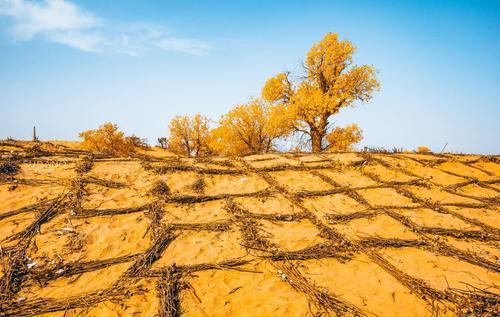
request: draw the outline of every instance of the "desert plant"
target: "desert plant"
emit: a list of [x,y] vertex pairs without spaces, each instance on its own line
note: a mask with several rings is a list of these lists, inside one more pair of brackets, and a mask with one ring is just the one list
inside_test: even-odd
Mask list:
[[146,138],[141,138],[133,134],[133,135],[126,137],[126,141],[136,148],[139,148],[146,149],[150,147],[148,143]]
[[237,105],[221,118],[218,127],[212,131],[210,147],[217,153],[228,155],[244,155],[268,152],[274,148],[274,141],[278,138],[288,134],[292,131],[291,126],[282,105],[273,105],[265,104],[260,100],[254,99],[245,104]]
[[9,159],[8,160],[0,162],[0,174],[11,175],[13,175],[19,172],[20,168],[20,166],[16,161]]
[[417,150],[418,153],[422,154],[429,153],[431,152],[429,148],[425,146],[419,146]]
[[334,129],[326,136],[326,140],[328,144],[327,149],[331,151],[352,151],[355,144],[362,140],[362,131],[355,123],[344,128],[338,127]]
[[79,134],[79,138],[83,138],[82,147],[93,152],[111,155],[126,156],[135,152],[136,148],[133,142],[125,136],[123,132],[119,130],[117,125],[108,122],[102,125],[97,129],[84,131]]
[[150,191],[150,193],[158,197],[164,197],[170,195],[171,193],[170,189],[167,183],[163,180],[157,180],[153,185]]
[[163,149],[167,149],[168,147],[168,139],[165,137],[161,137],[157,139],[158,145],[159,147]]
[[320,152],[329,146],[325,140],[330,130],[329,119],[334,115],[338,113],[340,109],[354,105],[356,101],[367,102],[372,98],[374,92],[379,89],[379,82],[376,77],[375,69],[368,65],[357,66],[353,64],[353,55],[356,49],[352,43],[346,40],[340,41],[337,34],[328,33],[322,40],[311,48],[304,63],[306,75],[302,81],[292,82],[288,73],[282,73],[268,80],[263,88],[262,93],[264,99],[273,104],[282,104],[286,106],[286,110],[290,112],[294,129],[298,132],[307,135],[310,139],[311,148],[313,152]]
[[168,149],[175,153],[190,156],[195,156],[195,157],[207,155],[210,153],[209,144],[210,133],[209,124],[209,119],[201,114],[197,114],[192,117],[186,116],[177,116],[172,119],[169,125],[170,135],[168,141]]

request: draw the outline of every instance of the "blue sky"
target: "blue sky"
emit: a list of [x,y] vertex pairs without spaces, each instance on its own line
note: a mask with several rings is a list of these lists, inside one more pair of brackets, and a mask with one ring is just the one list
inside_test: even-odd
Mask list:
[[341,126],[356,122],[364,131],[362,145],[413,148],[424,144],[438,152],[448,142],[447,151],[500,154],[500,1],[158,1],[90,1],[50,0],[42,1],[0,0],[0,137],[30,138],[32,125],[36,125],[42,139],[77,139],[78,132],[95,127],[106,121],[116,122],[126,133],[148,138],[151,143],[168,134],[167,124],[174,115],[204,113],[215,120],[235,104],[245,102],[250,96],[258,96],[266,79],[285,69],[300,72],[300,65],[310,47],[328,32],[337,32],[357,45],[356,64],[373,64],[379,72],[381,89],[370,103],[344,110],[332,121]]

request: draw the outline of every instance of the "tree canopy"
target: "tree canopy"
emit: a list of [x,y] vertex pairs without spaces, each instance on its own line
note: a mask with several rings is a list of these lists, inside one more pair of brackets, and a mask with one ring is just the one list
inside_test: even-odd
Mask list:
[[353,44],[347,40],[339,41],[338,34],[328,33],[321,41],[313,46],[307,55],[304,65],[306,74],[303,78],[293,82],[289,73],[281,73],[267,81],[263,88],[262,93],[264,100],[274,105],[281,104],[285,106],[292,119],[292,125],[295,131],[306,134],[310,139],[312,152],[320,152],[328,147],[327,135],[331,129],[329,119],[343,108],[355,105],[355,101],[366,102],[373,98],[373,93],[379,89],[379,82],[377,78],[375,69],[369,65],[358,66],[353,64],[353,56],[356,50]]
[[211,147],[215,152],[227,155],[244,155],[268,152],[274,148],[274,143],[278,138],[286,135],[291,132],[291,126],[282,105],[273,105],[265,104],[259,99],[252,99],[248,103],[234,106],[228,113],[222,116],[219,122],[219,126],[212,131],[212,138]]
[[170,135],[167,143],[168,145],[168,149],[175,153],[190,156],[202,156],[210,154],[209,141],[210,136],[209,119],[201,114],[197,114],[191,117],[186,115],[173,117],[169,125]]

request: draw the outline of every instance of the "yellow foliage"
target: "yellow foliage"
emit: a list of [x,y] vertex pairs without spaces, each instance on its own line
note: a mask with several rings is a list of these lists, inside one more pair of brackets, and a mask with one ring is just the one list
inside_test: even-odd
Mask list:
[[344,128],[337,127],[330,132],[326,137],[328,144],[328,150],[333,151],[353,151],[353,145],[357,143],[362,140],[362,131],[355,123]]
[[104,124],[97,129],[93,130],[88,130],[80,133],[78,137],[83,138],[82,147],[96,153],[108,154],[124,156],[134,153],[136,148],[134,144],[135,139],[125,137],[124,133],[120,131],[117,125],[108,122]]
[[202,156],[210,154],[209,145],[210,132],[209,127],[209,120],[207,117],[197,113],[194,117],[185,116],[177,116],[172,119],[169,125],[170,135],[168,141],[168,149],[175,153],[190,156]]
[[263,104],[261,100],[255,99],[246,104],[236,106],[221,118],[219,127],[213,130],[210,147],[217,153],[228,155],[244,155],[268,152],[273,149],[273,144],[276,139],[291,132],[290,120],[288,119],[283,105],[271,105]]
[[281,73],[276,76],[269,79],[264,86],[262,90],[262,97],[267,101],[273,103],[280,100],[288,101],[292,93],[292,89],[290,81],[288,79],[288,74],[284,73]]
[[353,65],[352,58],[356,48],[347,40],[339,41],[337,34],[327,33],[322,41],[313,46],[309,52],[305,61],[307,76],[304,80],[293,83],[289,80],[288,73],[282,73],[268,80],[262,89],[262,96],[268,102],[274,104],[285,104],[287,110],[291,113],[287,116],[293,118],[295,130],[307,134],[311,139],[312,149],[315,153],[325,148],[324,139],[328,132],[328,125],[330,117],[336,114],[342,108],[354,105],[355,101],[367,102],[373,97],[373,93],[379,89],[379,83],[376,77],[376,71],[372,66],[366,65],[359,66]]
[[417,150],[419,154],[420,153],[424,154],[426,153],[430,153],[430,149],[428,147],[424,146],[419,146]]

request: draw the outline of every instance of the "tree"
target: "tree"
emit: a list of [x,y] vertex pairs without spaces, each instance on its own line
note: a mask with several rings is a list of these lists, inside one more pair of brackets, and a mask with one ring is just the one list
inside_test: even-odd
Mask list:
[[186,115],[182,116],[177,116],[172,119],[169,125],[170,135],[168,141],[168,149],[175,153],[190,156],[195,156],[195,157],[207,155],[211,152],[208,146],[210,137],[209,120],[207,117],[197,113],[194,117],[190,117]]
[[131,143],[134,147],[138,148],[147,149],[150,147],[146,138],[141,138],[133,134],[130,136],[126,137],[127,142]]
[[286,116],[286,112],[283,105],[274,105],[264,104],[260,99],[253,99],[245,104],[237,105],[230,111],[222,117],[219,123],[219,127],[212,131],[212,138],[211,147],[215,152],[227,155],[245,155],[268,152],[272,150],[276,139],[290,133],[291,129],[289,124],[290,120]]
[[157,139],[158,143],[158,146],[163,149],[167,149],[168,147],[168,138],[164,137],[161,137]]
[[355,105],[355,101],[368,102],[372,97],[374,92],[379,89],[379,83],[377,79],[375,70],[372,66],[366,65],[359,66],[353,65],[352,57],[356,49],[350,41],[345,40],[339,41],[338,34],[327,33],[322,40],[311,48],[304,63],[306,75],[302,80],[291,82],[289,73],[281,73],[267,81],[262,92],[263,97],[266,101],[275,105],[280,104],[285,105],[290,114],[295,131],[306,134],[310,139],[312,152],[319,152],[325,149],[328,145],[325,138],[331,128],[329,121],[332,116],[338,113],[340,109]]
[[325,138],[327,142],[327,149],[333,151],[353,151],[353,145],[361,141],[362,137],[362,131],[355,123],[344,128],[337,127],[332,130]]
[[122,131],[120,131],[117,125],[109,122],[103,124],[97,129],[84,131],[79,134],[79,138],[83,138],[82,147],[94,152],[105,154],[120,155],[118,156],[127,155],[135,152],[135,141],[137,137],[128,138]]

